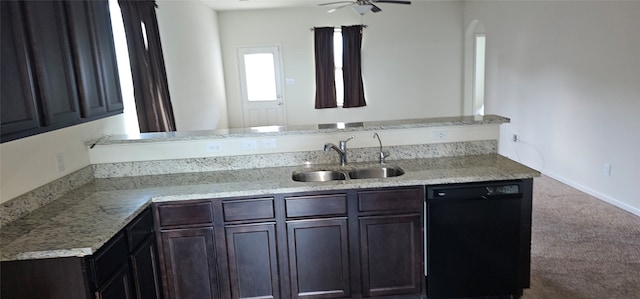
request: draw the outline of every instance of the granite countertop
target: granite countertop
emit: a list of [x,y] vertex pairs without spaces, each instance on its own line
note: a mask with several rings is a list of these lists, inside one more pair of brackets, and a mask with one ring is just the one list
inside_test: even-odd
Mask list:
[[509,118],[496,115],[478,115],[474,116],[461,116],[430,118],[356,122],[344,123],[334,123],[311,125],[279,126],[270,126],[227,129],[192,131],[180,131],[149,133],[130,135],[120,135],[104,136],[96,140],[87,142],[88,146],[136,143],[189,140],[234,138],[243,137],[292,135],[322,133],[368,131],[446,126],[452,126],[490,124],[499,124],[511,122]]
[[401,167],[406,173],[402,176],[383,179],[366,179],[324,182],[296,182],[291,179],[292,172],[307,169],[343,170],[380,164],[374,163],[353,163],[343,168],[336,165],[318,165],[262,168],[238,170],[101,179],[97,179],[70,192],[64,196],[17,220],[4,226],[0,234],[0,260],[4,261],[91,255],[141,212],[153,202],[176,201],[194,199],[261,195],[268,194],[345,189],[440,184],[528,178],[539,176],[539,172],[497,154],[466,156],[393,161],[388,164]]

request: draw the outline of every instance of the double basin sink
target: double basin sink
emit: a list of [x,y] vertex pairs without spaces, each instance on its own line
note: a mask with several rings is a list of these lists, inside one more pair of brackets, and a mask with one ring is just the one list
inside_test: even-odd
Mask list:
[[396,177],[404,174],[404,172],[401,168],[393,166],[381,166],[377,167],[358,168],[351,170],[346,170],[342,171],[336,170],[313,170],[297,171],[292,174],[292,178],[294,181],[305,182],[318,182],[335,181],[351,179],[360,179],[383,178]]

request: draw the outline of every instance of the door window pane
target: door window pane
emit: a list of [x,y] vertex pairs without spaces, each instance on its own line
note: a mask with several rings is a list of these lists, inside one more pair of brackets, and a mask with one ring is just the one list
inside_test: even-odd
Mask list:
[[248,102],[249,101],[276,101],[277,99],[275,68],[275,61],[272,53],[257,53],[253,54],[244,54],[244,60]]

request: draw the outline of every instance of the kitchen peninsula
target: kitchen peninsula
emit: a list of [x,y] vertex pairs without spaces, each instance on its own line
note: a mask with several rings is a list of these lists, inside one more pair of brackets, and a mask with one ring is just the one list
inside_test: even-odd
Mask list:
[[[368,127],[337,129],[327,129],[322,134],[365,134],[368,138],[375,131],[380,133],[384,143],[387,130],[426,128],[433,131],[448,127],[451,140],[440,144],[410,145],[392,141],[384,148],[392,153],[388,164],[403,168],[404,174],[398,177],[379,179],[352,179],[324,182],[295,182],[290,176],[297,171],[322,168],[340,169],[334,153],[322,152],[320,142],[314,152],[282,153],[267,153],[248,159],[241,155],[236,158],[260,162],[256,165],[229,168],[237,162],[227,163],[234,157],[212,158],[204,162],[223,163],[227,165],[201,166],[203,158],[185,157],[157,162],[121,161],[92,165],[95,179],[73,190],[56,200],[2,227],[0,247],[2,261],[3,297],[11,283],[20,285],[19,278],[6,271],[7,265],[39,260],[84,259],[97,256],[106,244],[112,244],[121,231],[126,231],[146,215],[149,207],[153,206],[157,243],[162,253],[163,247],[158,206],[197,202],[224,203],[226,199],[235,201],[275,198],[272,204],[279,205],[286,203],[286,198],[324,194],[355,194],[360,190],[364,191],[405,189],[420,190],[420,208],[398,216],[415,215],[412,221],[424,226],[422,206],[425,198],[425,186],[494,181],[531,180],[538,172],[497,154],[497,133],[494,140],[457,140],[452,127],[496,126],[509,119],[488,117],[484,122],[466,118],[455,120],[405,123],[401,128]],[[212,296],[225,298],[230,294],[237,295],[230,278],[230,263],[220,260],[216,272],[220,286]],[[378,149],[374,144],[370,147],[352,146],[352,162],[346,167],[367,167],[376,165],[375,154]],[[271,290],[280,292],[274,297],[304,297],[305,293],[299,290],[306,286],[292,285],[294,275],[275,282]],[[369,291],[372,297],[377,291],[362,286],[373,282],[357,275],[350,278],[344,297],[359,296]],[[280,220],[294,226],[293,221],[303,221],[312,219],[304,216],[290,220],[275,215],[266,222],[273,224],[277,238],[286,238],[286,228],[279,228]],[[345,219],[350,243],[358,243],[357,222],[349,222],[350,215],[331,212],[332,218]],[[184,165],[195,162],[196,171],[169,174],[164,167],[156,164]],[[284,273],[295,273],[288,269],[286,254],[277,254],[275,264]],[[94,292],[102,290],[88,277],[84,293],[91,297]],[[302,133],[289,131],[266,136],[301,138]],[[123,141],[103,140],[96,145],[95,149],[121,144]],[[358,207],[351,198],[356,195],[349,195],[344,198],[349,210]],[[150,165],[145,163],[156,165],[156,170],[136,170],[136,165]],[[414,293],[425,293],[424,279],[420,279],[420,283]],[[234,138],[262,138],[266,135],[245,134]],[[166,271],[168,264],[160,253],[160,268]],[[214,233],[217,246],[230,247]],[[325,135],[320,135],[324,142],[335,142],[343,135],[327,140]],[[258,224],[235,219],[230,228],[239,223]],[[284,162],[276,161],[271,165],[264,164],[280,156]],[[180,297],[165,289],[165,294],[172,298]],[[371,221],[365,213],[359,221]],[[423,260],[420,254],[417,267],[422,267]],[[148,145],[154,143],[147,140],[136,143]],[[176,286],[163,280],[164,287]],[[201,138],[190,136],[186,142]],[[346,273],[359,272],[348,268]],[[214,213],[212,221],[218,221]],[[311,160],[318,163],[304,163]],[[351,223],[357,223],[353,230]]]

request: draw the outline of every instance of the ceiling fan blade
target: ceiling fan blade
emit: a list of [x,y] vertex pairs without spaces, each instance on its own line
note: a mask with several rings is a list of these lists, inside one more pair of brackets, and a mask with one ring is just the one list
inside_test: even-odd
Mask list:
[[371,0],[371,2],[378,3],[385,3],[402,4],[411,4],[411,1],[397,0]]
[[372,3],[372,5],[371,3],[372,7],[371,11],[374,13],[376,13],[381,11],[383,10],[379,8],[379,7]]
[[331,2],[318,4],[318,6],[322,6],[333,5],[338,4],[349,3],[349,5],[358,3],[355,1],[337,1],[335,2]]
[[352,3],[348,3],[350,4],[345,4],[331,9],[326,12],[328,13],[332,13],[340,9],[346,7],[351,6],[354,4]]

